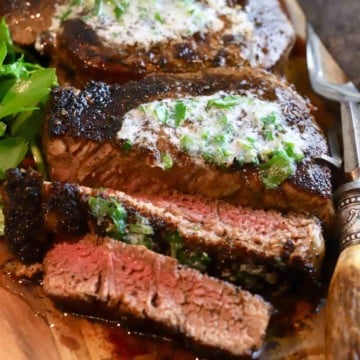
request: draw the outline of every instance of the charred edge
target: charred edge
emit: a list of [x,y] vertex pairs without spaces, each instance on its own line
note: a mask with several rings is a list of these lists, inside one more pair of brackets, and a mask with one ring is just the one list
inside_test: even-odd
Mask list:
[[[259,69],[257,74],[251,69],[244,70],[238,69],[223,71],[207,71],[203,73],[172,75],[149,76],[138,82],[134,81],[123,85],[106,85],[102,83],[89,83],[85,89],[76,94],[72,89],[64,89],[58,88],[53,90],[47,118],[50,137],[69,135],[98,142],[111,141],[116,144],[116,133],[122,126],[121,118],[125,113],[143,103],[172,96],[193,96],[208,95],[221,90],[236,91],[240,94],[252,89],[258,93],[259,98],[270,100],[278,100],[275,91],[276,85],[285,88],[284,83],[280,83],[271,75]],[[304,117],[308,110],[303,99],[289,88],[288,100],[286,104],[286,112],[293,108],[293,113],[302,114],[303,121],[310,121]]]
[[47,196],[44,191],[43,186],[43,180],[40,174],[34,171],[25,171],[18,169],[12,169],[7,171],[7,180],[5,184],[5,205],[4,209],[5,221],[5,236],[13,252],[25,263],[33,263],[41,260],[51,245],[56,234],[82,235],[87,232],[88,228],[84,214],[80,207],[79,194],[76,187],[70,185],[57,183],[53,185],[51,195]]
[[5,225],[5,237],[13,252],[18,255],[23,262],[28,263],[39,261],[46,251],[48,247],[41,233],[43,226],[42,191],[42,176],[35,172],[25,172],[19,169],[11,169],[7,171],[7,180],[4,187],[5,207],[4,205]]
[[[24,261],[28,262],[39,261],[55,239],[73,237],[75,242],[77,237],[89,232],[93,232],[100,236],[106,236],[107,232],[103,224],[98,225],[98,219],[92,216],[88,201],[89,196],[100,196],[106,199],[115,198],[97,191],[89,195],[82,195],[78,186],[56,182],[50,185],[45,185],[44,191],[41,177],[35,172],[23,172],[19,170],[8,171],[8,178],[6,188],[7,198],[5,211],[6,221],[6,237],[14,252]],[[185,254],[193,252],[206,252],[210,260],[206,268],[206,272],[213,276],[239,284],[245,288],[258,290],[264,293],[270,293],[274,288],[280,285],[296,288],[298,283],[304,282],[315,288],[319,288],[319,274],[312,263],[305,263],[303,258],[289,259],[295,247],[290,239],[284,246],[282,253],[277,257],[269,256],[265,258],[238,244],[237,248],[226,246],[222,247],[201,243],[191,236],[185,237],[180,234],[183,246],[182,250]],[[122,202],[130,217],[137,213],[148,219],[154,231],[153,241],[154,251],[162,254],[169,255],[170,251],[167,237],[178,230],[174,224],[165,223],[164,219],[154,216],[149,216],[146,211],[133,207],[126,203]],[[249,266],[243,270],[239,270],[241,265]],[[256,274],[259,268],[261,273]],[[272,281],[268,276],[273,276]]]

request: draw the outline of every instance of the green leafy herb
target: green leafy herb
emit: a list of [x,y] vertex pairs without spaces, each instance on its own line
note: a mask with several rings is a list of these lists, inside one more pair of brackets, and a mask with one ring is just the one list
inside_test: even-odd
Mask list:
[[178,231],[169,233],[165,238],[165,240],[169,246],[169,255],[179,260],[180,263],[184,264],[203,272],[206,270],[210,263],[210,258],[207,253],[202,251],[185,249],[183,241]]
[[183,134],[180,139],[180,145],[182,149],[189,151],[189,150],[193,144],[193,140],[190,135],[184,134]]
[[216,99],[212,99],[208,101],[207,105],[207,109],[209,109],[213,107],[221,109],[227,109],[235,106],[239,104],[243,101],[242,97],[238,95],[229,95]]
[[45,175],[41,154],[37,144],[41,134],[42,108],[46,102],[51,88],[57,84],[56,80],[55,69],[44,69],[40,65],[28,62],[27,57],[13,44],[9,30],[3,17],[0,22],[0,149],[1,153],[0,164],[0,179],[4,178],[5,172],[8,168],[15,167],[23,160],[29,150],[31,151],[40,171]]
[[0,137],[4,136],[7,126],[4,122],[0,122]]
[[156,12],[154,16],[155,20],[162,24],[166,23],[165,22],[164,18],[161,16],[159,12]]
[[119,20],[124,14],[128,8],[130,3],[130,1],[128,0],[114,0],[110,1],[114,4],[114,13],[117,20]]
[[296,170],[296,164],[294,159],[287,154],[287,152],[281,149],[274,152],[270,160],[261,166],[262,172],[262,180],[266,188],[270,189],[275,188],[290,176],[294,174]]
[[273,132],[270,130],[265,130],[264,132],[264,136],[266,140],[270,141],[274,140]]
[[181,249],[182,251],[183,246],[183,242],[181,237],[177,230],[168,234],[165,238],[165,239],[169,245],[169,250],[170,254],[169,255],[174,258],[178,258],[178,254]]
[[284,149],[289,157],[293,158],[297,162],[302,160],[304,158],[304,154],[295,151],[295,144],[293,143],[285,142],[283,143]]
[[173,160],[170,154],[166,153],[161,155],[161,163],[163,167],[164,170],[168,170],[172,168],[173,166]]
[[10,138],[1,139],[0,142],[0,179],[4,179],[6,170],[10,168],[18,166],[25,156],[27,152],[28,148],[28,144],[25,139],[18,137],[8,137]]
[[160,105],[155,108],[155,115],[159,122],[163,124],[167,124],[167,123],[169,116],[169,112],[166,106],[160,104]]
[[202,272],[205,272],[209,265],[211,261],[209,256],[206,252],[200,251],[191,251],[189,252],[184,252],[184,258],[182,262],[184,264],[185,264]]
[[265,117],[261,118],[261,121],[265,124],[263,125],[268,126],[276,123],[277,119],[276,113],[272,112],[274,113],[272,113]]
[[223,145],[225,142],[225,136],[222,134],[218,134],[214,136],[212,140],[215,144],[219,145]]
[[181,125],[181,124],[184,120],[186,116],[186,107],[184,103],[182,102],[177,102],[175,106],[175,126],[177,127]]
[[132,144],[130,140],[126,140],[122,145],[122,149],[126,152],[127,152],[131,151],[132,147]]
[[112,198],[108,198],[106,199],[100,196],[94,197],[89,197],[88,202],[91,213],[95,218],[99,218],[100,222],[106,218],[111,219],[112,223],[106,230],[109,235],[116,239],[122,240],[126,240],[126,227],[127,213],[123,205]]
[[21,112],[37,109],[38,104],[43,98],[49,94],[51,88],[54,84],[56,79],[55,70],[56,69],[51,68],[47,69],[39,69],[30,74],[27,79],[21,79],[17,80],[0,102],[0,118],[1,118]]
[[150,225],[142,224],[129,224],[128,228],[130,232],[138,234],[151,235],[155,234],[153,229]]

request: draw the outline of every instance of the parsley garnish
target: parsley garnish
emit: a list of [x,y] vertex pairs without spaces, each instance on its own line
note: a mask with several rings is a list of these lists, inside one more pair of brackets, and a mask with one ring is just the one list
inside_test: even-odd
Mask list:
[[0,160],[0,179],[5,178],[5,171],[9,168],[15,167],[19,165],[26,155],[29,149],[31,151],[40,171],[45,175],[45,169],[40,151],[37,145],[41,135],[42,123],[42,111],[48,97],[51,88],[57,84],[55,69],[51,68],[45,69],[39,65],[27,61],[26,56],[13,44],[7,24],[3,18],[0,22],[0,151],[1,155]]

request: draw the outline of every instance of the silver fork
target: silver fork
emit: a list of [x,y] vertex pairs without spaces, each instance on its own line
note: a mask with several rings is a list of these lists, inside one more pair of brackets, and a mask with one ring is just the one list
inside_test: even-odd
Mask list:
[[328,52],[318,37],[310,24],[307,24],[307,40],[306,57],[310,80],[313,90],[317,93],[328,99],[340,102],[349,101],[356,102],[360,102],[360,93],[351,81],[345,82],[347,80],[337,63],[328,57]]
[[[318,37],[310,24],[307,24],[307,49],[306,47],[307,64],[311,85],[314,91],[325,98],[340,102],[341,106],[342,117],[351,118],[353,121],[342,121],[342,131],[344,139],[349,141],[343,141],[343,152],[351,157],[351,161],[345,162],[344,169],[346,173],[350,173],[353,177],[360,174],[358,170],[353,175],[354,169],[359,167],[358,160],[360,157],[360,113],[358,103],[360,103],[360,93],[352,82],[348,81],[342,70],[333,59]],[[328,135],[331,157],[324,155],[320,157],[340,169],[342,163],[342,159],[339,152],[336,139],[336,123],[334,127],[330,127]],[[349,139],[345,139],[344,135],[349,135]]]

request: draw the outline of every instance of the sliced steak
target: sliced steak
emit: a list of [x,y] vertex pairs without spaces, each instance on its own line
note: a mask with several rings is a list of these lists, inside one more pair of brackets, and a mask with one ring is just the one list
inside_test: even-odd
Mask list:
[[230,357],[248,356],[261,348],[271,311],[271,306],[260,298],[227,283],[204,275],[195,270],[183,267],[174,259],[157,254],[141,246],[131,246],[107,238],[103,239],[89,236],[76,243],[60,243],[49,251],[44,261],[44,271],[43,286],[46,293],[58,303],[81,313],[88,312],[105,316],[113,320],[134,320],[137,325],[146,323],[152,332],[163,331],[167,336],[172,335],[179,336],[189,343],[209,352],[212,357],[223,355]]
[[[248,65],[281,71],[294,42],[294,31],[280,5],[278,0],[266,0],[232,1],[224,0],[198,1],[164,0],[148,4],[142,1],[122,2],[117,9],[114,2],[101,2],[102,9],[96,7],[96,3],[83,2],[72,6],[73,1],[47,1],[45,6],[41,1],[12,1],[0,0],[0,14],[5,14],[16,42],[30,45],[38,34],[37,49],[52,56],[61,78],[73,84],[85,83],[90,79],[111,82],[122,82],[132,79],[139,79],[150,73],[195,71],[203,68]],[[114,13],[121,8],[122,14]]]
[[131,82],[124,85],[106,85],[102,83],[92,83],[83,91],[57,88],[53,91],[45,124],[44,146],[52,179],[82,184],[93,187],[103,186],[132,192],[150,190],[154,185],[156,193],[170,187],[191,194],[200,193],[211,198],[225,198],[233,203],[259,208],[272,208],[283,210],[307,211],[318,216],[327,224],[332,218],[330,169],[324,164],[317,161],[318,157],[329,152],[326,139],[310,112],[310,105],[285,82],[264,71],[243,68],[239,69],[214,69],[203,73],[175,75],[151,76],[138,82]]
[[234,206],[220,201],[206,200],[199,196],[184,195],[174,192],[160,195],[133,197],[121,192],[108,189],[96,190],[76,185],[53,183],[43,183],[39,174],[32,171],[25,172],[17,169],[8,171],[4,194],[5,235],[14,252],[27,262],[40,260],[51,244],[52,239],[79,235],[91,232],[101,236],[110,236],[129,243],[145,245],[154,250],[176,258],[182,263],[212,275],[241,285],[246,288],[264,291],[277,289],[287,284],[299,288],[318,281],[321,262],[324,252],[324,244],[319,223],[315,218],[299,214],[290,214],[286,216],[274,211],[253,210]]

